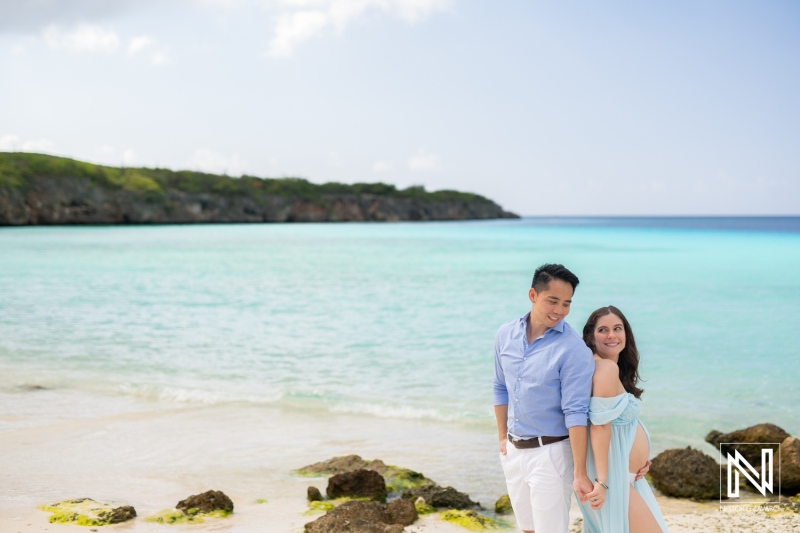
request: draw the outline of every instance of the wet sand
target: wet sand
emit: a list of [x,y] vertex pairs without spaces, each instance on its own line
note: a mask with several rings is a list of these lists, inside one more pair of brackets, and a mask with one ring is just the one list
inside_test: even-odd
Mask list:
[[[85,496],[114,506],[134,505],[139,517],[134,521],[101,528],[105,531],[164,531],[168,527],[198,531],[257,532],[301,532],[305,524],[323,513],[308,515],[305,493],[310,484],[324,492],[328,479],[297,477],[292,470],[330,457],[353,454],[417,470],[441,484],[454,486],[491,509],[496,499],[506,491],[497,456],[494,432],[484,427],[344,414],[323,413],[264,405],[171,406],[136,403],[129,399],[92,397],[59,390],[0,394],[6,407],[0,419],[0,532],[21,533],[71,531],[79,526],[48,523],[49,514],[38,510],[38,505]],[[771,517],[764,513],[721,513],[718,505],[659,497],[659,501],[671,532],[772,531],[778,533],[800,530],[800,514],[782,514]],[[235,513],[229,517],[186,526],[168,526],[145,522],[142,518],[174,506],[180,499],[212,489],[224,491],[235,503]],[[463,532],[464,528],[441,522],[437,515],[429,515],[407,528],[408,532]],[[576,502],[572,505],[573,520],[581,516]]]

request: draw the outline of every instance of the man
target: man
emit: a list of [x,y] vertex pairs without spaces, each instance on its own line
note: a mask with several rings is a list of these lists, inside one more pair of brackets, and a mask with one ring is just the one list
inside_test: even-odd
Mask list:
[[578,333],[562,319],[568,315],[573,294],[580,280],[561,264],[544,264],[535,271],[529,295],[532,306],[529,314],[500,326],[495,338],[495,371],[493,392],[502,464],[511,501],[519,527],[526,533],[564,533],[568,531],[571,494],[573,489],[581,501],[594,487],[586,473],[588,412],[594,363],[593,355]]

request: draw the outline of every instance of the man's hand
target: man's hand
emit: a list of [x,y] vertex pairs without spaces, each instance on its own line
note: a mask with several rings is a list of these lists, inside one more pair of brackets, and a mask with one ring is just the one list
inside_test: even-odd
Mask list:
[[637,481],[643,477],[649,471],[649,467],[652,463],[651,461],[647,461],[646,465],[645,466],[638,470],[635,479]]
[[503,437],[505,438],[500,438],[499,446],[500,450],[500,452],[503,456],[507,454],[507,437]]
[[605,502],[606,494],[606,490],[603,486],[596,482],[592,491],[586,495],[590,505],[593,510],[599,510]]
[[581,503],[586,503],[588,495],[593,491],[593,484],[585,474],[575,475],[573,483],[573,489]]

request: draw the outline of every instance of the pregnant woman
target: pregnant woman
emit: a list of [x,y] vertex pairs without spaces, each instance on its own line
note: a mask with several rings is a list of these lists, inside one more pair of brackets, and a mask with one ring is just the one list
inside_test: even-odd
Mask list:
[[591,314],[583,330],[583,340],[594,352],[595,364],[589,413],[590,427],[590,443],[587,460],[587,473],[590,479],[596,480],[592,492],[588,494],[586,503],[580,506],[584,518],[583,533],[667,533],[667,528],[654,496],[643,474],[649,465],[650,443],[649,435],[638,419],[639,403],[643,390],[637,387],[639,358],[630,324],[619,309],[609,306],[598,309]]

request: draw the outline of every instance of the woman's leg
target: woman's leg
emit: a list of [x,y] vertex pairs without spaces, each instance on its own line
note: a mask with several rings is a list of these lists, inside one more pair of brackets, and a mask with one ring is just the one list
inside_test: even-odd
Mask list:
[[631,485],[630,488],[629,505],[628,516],[630,529],[630,533],[663,533],[658,523],[642,497]]

